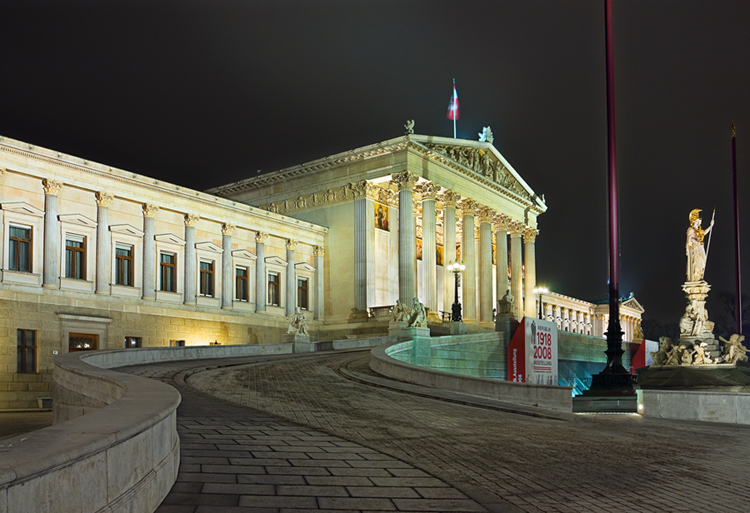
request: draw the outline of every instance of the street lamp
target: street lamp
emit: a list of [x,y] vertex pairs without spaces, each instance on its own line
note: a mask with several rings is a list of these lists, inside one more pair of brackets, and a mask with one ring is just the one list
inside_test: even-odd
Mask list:
[[547,293],[550,291],[545,287],[537,287],[533,289],[533,292],[539,296],[539,319],[543,321],[542,300],[542,294]]
[[451,322],[462,322],[462,308],[459,302],[458,290],[459,284],[459,274],[466,269],[465,265],[458,263],[453,263],[448,265],[447,270],[454,273],[455,281],[455,297],[454,302],[452,306],[452,311]]

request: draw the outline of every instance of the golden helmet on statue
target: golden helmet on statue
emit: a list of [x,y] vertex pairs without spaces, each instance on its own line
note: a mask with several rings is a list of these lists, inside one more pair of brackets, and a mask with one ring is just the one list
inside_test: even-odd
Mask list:
[[699,209],[694,209],[690,212],[689,219],[691,226],[696,220],[700,219],[700,215],[698,214],[703,210]]

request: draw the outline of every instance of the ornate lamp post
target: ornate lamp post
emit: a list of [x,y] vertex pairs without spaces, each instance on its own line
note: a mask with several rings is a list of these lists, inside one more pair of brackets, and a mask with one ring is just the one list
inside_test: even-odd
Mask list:
[[533,289],[533,292],[539,296],[539,314],[538,319],[543,320],[542,297],[543,293],[547,293],[550,291],[545,287],[537,287]]
[[455,281],[455,297],[454,302],[452,306],[452,311],[451,322],[462,322],[462,308],[459,302],[458,288],[459,286],[459,274],[466,269],[465,265],[458,263],[453,263],[448,265],[447,270],[454,273]]

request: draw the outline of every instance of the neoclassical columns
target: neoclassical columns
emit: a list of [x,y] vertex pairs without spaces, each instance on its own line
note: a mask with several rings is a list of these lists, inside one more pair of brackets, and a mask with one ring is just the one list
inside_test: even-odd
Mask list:
[[197,276],[196,265],[195,226],[200,219],[200,215],[188,214],[184,214],[185,230],[185,251],[184,256],[185,260],[184,265],[185,272],[184,281],[184,304],[196,304]]
[[286,282],[286,292],[285,311],[286,315],[290,315],[295,312],[296,304],[296,285],[295,262],[295,251],[298,241],[289,238],[286,243],[286,259],[287,263]]
[[100,191],[95,193],[97,208],[97,233],[96,256],[96,277],[95,292],[98,294],[110,294],[109,284],[111,273],[111,259],[109,239],[109,231],[108,216],[109,206],[115,196],[111,193]]
[[[456,263],[456,204],[462,197],[450,190],[446,190],[442,197],[444,205],[443,217],[444,267],[446,269],[449,264]],[[444,278],[443,311],[450,312],[454,297],[454,278],[451,273],[444,270]]]
[[514,221],[509,224],[510,241],[511,245],[510,251],[511,255],[511,293],[514,297],[514,304],[515,316],[520,320],[524,312],[523,306],[524,302],[523,294],[522,265],[522,258],[521,239],[524,227],[522,223]]
[[156,255],[156,251],[154,235],[154,219],[159,210],[158,206],[151,204],[143,204],[142,208],[144,219],[143,252],[142,298],[146,300],[155,300],[156,267],[155,263]]
[[323,320],[325,308],[324,302],[325,280],[324,282],[325,270],[324,258],[325,252],[325,248],[322,246],[314,246],[313,249],[315,273],[314,298],[314,320]]
[[48,179],[43,179],[42,184],[44,189],[45,197],[44,234],[44,256],[43,287],[48,288],[59,288],[60,262],[60,254],[61,252],[58,225],[58,194],[63,184],[57,181]]
[[474,322],[477,318],[476,289],[476,268],[475,245],[475,231],[474,214],[478,204],[474,201],[470,199],[464,199],[461,204],[463,214],[461,251],[463,262],[466,267],[463,278],[462,296],[462,300],[464,307],[464,313],[463,317],[466,322]]
[[508,251],[507,234],[509,218],[503,214],[497,214],[493,219],[496,235],[496,299],[501,299],[510,288],[508,277]]
[[392,175],[392,180],[397,184],[399,192],[399,298],[402,303],[409,305],[416,296],[416,285],[415,281],[416,265],[416,252],[415,221],[413,211],[413,189],[419,177],[407,171]]
[[492,220],[495,212],[487,207],[483,207],[478,210],[479,218],[479,245],[480,249],[479,260],[479,321],[483,323],[492,323],[493,319],[492,313],[493,307],[492,252]]
[[368,304],[368,291],[373,285],[368,278],[368,274],[373,274],[374,258],[371,243],[374,237],[374,214],[372,201],[368,201],[367,193],[373,186],[364,179],[353,187],[355,194],[354,205],[354,308],[361,312],[367,312]]
[[256,262],[255,305],[255,312],[266,311],[266,282],[265,251],[265,243],[269,237],[269,233],[258,232],[256,235]]
[[233,234],[235,230],[235,226],[227,223],[223,223],[221,228],[222,232],[222,247],[223,251],[222,256],[222,308],[229,309],[233,307],[233,270],[231,244]]
[[436,267],[436,208],[435,204],[436,194],[440,187],[435,184],[428,182],[423,184],[421,188],[422,198],[422,241],[423,245],[422,260],[422,281],[424,285],[425,296],[424,301],[425,305],[428,309],[431,317],[437,320],[438,312],[436,281],[437,270]]
[[538,232],[535,228],[526,227],[523,232],[524,245],[525,277],[524,281],[525,287],[525,315],[531,317],[535,317],[535,297],[534,289],[536,286],[535,247],[535,239]]

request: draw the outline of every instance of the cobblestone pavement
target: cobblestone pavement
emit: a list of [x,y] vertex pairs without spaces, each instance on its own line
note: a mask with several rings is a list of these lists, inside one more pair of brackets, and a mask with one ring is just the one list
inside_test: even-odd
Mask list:
[[235,405],[196,391],[184,385],[184,370],[207,362],[177,362],[130,367],[121,370],[164,381],[176,387],[183,396],[177,419],[181,445],[181,465],[176,483],[156,513],[212,513],[326,511],[462,511],[483,512],[488,510],[461,492],[414,466],[360,444],[288,421],[278,416]]
[[338,369],[344,367],[355,373],[367,374],[368,353],[350,353],[287,359],[194,373],[187,380],[191,386],[228,401],[272,414],[355,443],[410,464],[454,487],[491,510],[538,512],[704,511],[741,512],[750,511],[750,474],[746,465],[750,458],[750,427],[642,418],[637,415],[601,415],[575,416],[574,420],[558,420],[532,417],[425,398],[367,385],[343,378]]

